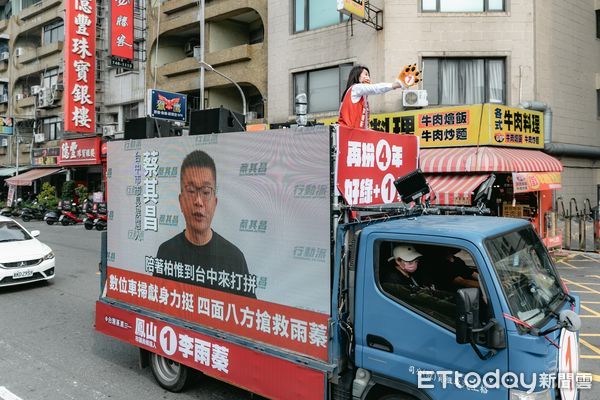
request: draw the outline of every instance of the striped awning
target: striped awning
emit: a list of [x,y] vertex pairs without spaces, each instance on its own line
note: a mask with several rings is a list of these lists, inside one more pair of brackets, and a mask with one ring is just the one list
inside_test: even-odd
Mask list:
[[31,186],[33,181],[40,178],[59,172],[62,169],[58,168],[36,168],[38,169],[33,169],[22,174],[6,179],[5,182],[8,184],[18,186]]
[[430,198],[431,204],[444,205],[471,205],[473,192],[490,176],[488,174],[480,175],[441,175],[426,175],[426,179],[433,193]]
[[538,150],[521,149],[494,147],[466,147],[462,148],[440,148],[420,149],[420,168],[424,173],[475,172],[561,172],[563,167],[559,160]]

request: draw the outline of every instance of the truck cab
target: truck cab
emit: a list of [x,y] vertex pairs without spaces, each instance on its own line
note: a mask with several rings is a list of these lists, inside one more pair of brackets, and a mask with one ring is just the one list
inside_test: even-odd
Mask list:
[[[348,282],[348,293],[354,294],[346,319],[353,329],[354,348],[351,357],[357,370],[353,385],[353,398],[417,399],[467,399],[484,397],[494,399],[556,399],[555,379],[573,379],[571,390],[562,382],[563,398],[576,398],[574,375],[577,370],[577,338],[558,317],[565,310],[578,312],[578,300],[569,294],[559,277],[550,256],[530,224],[521,220],[478,216],[423,215],[414,217],[340,226],[340,231],[350,235],[355,242],[348,256],[354,258],[347,268],[349,279],[336,278],[335,282]],[[410,287],[386,281],[386,270],[395,267],[394,250],[397,246],[409,246],[421,255]],[[461,258],[477,288],[463,288],[446,280],[453,276],[446,261],[449,256]],[[346,300],[342,295],[339,309],[343,318]]]

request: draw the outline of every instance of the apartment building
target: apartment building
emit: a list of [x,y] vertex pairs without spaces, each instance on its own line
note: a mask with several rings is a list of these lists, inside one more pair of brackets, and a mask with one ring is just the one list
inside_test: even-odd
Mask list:
[[[419,63],[424,73],[423,88],[428,90],[429,107],[492,103],[516,107],[530,101],[540,102],[552,119],[547,122],[545,150],[563,163],[562,188],[555,194],[566,199],[574,196],[581,205],[586,197],[594,204],[598,199],[600,144],[600,1],[594,0],[549,2],[538,0],[381,0],[370,2],[382,10],[380,30],[337,13],[335,0],[293,0],[285,2],[271,0],[269,4],[269,56],[268,111],[270,123],[294,120],[294,97],[300,93],[307,93],[309,119],[336,117],[349,69],[358,63],[370,67],[372,82],[393,81],[404,64]],[[403,110],[401,91],[370,97],[371,113],[389,113]]]
[[[266,118],[267,76],[267,0],[210,0],[205,2],[205,62],[222,74],[239,84],[246,98],[250,121]],[[146,76],[146,87],[188,94],[188,109],[200,109],[200,65],[194,53],[198,54],[200,37],[199,9],[197,0],[168,0],[159,4],[154,4],[148,15],[148,46],[149,52]],[[216,108],[221,106],[242,113],[242,98],[236,87],[228,80],[211,71],[205,71],[204,108]]]
[[[9,0],[0,5],[0,116],[13,123],[13,135],[0,136],[0,176],[9,177],[18,163],[24,171],[23,178],[17,183],[26,192],[39,192],[40,180],[49,180],[58,187],[67,179],[86,186],[93,192],[104,190],[103,165],[106,161],[100,147],[104,137],[110,139],[122,133],[126,119],[145,115],[144,108],[145,76],[144,3],[136,3],[134,20],[129,22],[135,25],[135,56],[130,68],[120,68],[113,65],[110,52],[110,2],[102,1],[81,3],[82,10],[96,16],[95,20],[79,11],[67,22],[67,2],[60,0]],[[68,43],[66,37],[70,26],[95,48],[86,60],[88,77],[78,77],[76,82],[90,84],[91,90],[75,93],[65,86],[66,58],[74,52],[73,43]],[[89,130],[70,130],[66,125],[73,117],[66,107],[66,101],[70,98],[89,104],[95,115],[88,122]],[[69,149],[68,153],[60,154],[63,149]],[[68,161],[65,155],[71,155]]]

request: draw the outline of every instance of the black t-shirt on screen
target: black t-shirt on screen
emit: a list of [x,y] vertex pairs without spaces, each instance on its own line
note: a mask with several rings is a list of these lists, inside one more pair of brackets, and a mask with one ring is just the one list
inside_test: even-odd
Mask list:
[[[194,244],[187,240],[184,231],[160,245],[157,254],[158,259],[190,265],[194,266],[194,276],[190,279],[156,272],[152,275],[178,281],[253,298],[257,298],[253,291],[243,280],[253,277],[249,273],[244,255],[237,247],[214,231],[211,239],[207,244],[200,246]],[[217,280],[208,279],[210,270],[216,271]],[[222,271],[229,273],[225,280]]]

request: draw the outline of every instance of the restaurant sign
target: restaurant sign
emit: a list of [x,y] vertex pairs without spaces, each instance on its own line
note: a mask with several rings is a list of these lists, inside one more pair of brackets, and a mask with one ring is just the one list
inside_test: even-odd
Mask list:
[[[510,107],[496,104],[478,104],[470,105],[423,109],[383,114],[372,114],[370,120],[370,128],[374,130],[392,133],[412,134],[420,136],[420,148],[445,147],[455,147],[484,145],[527,148],[544,148],[544,139],[543,112]],[[337,119],[320,120],[325,123],[334,123]]]

